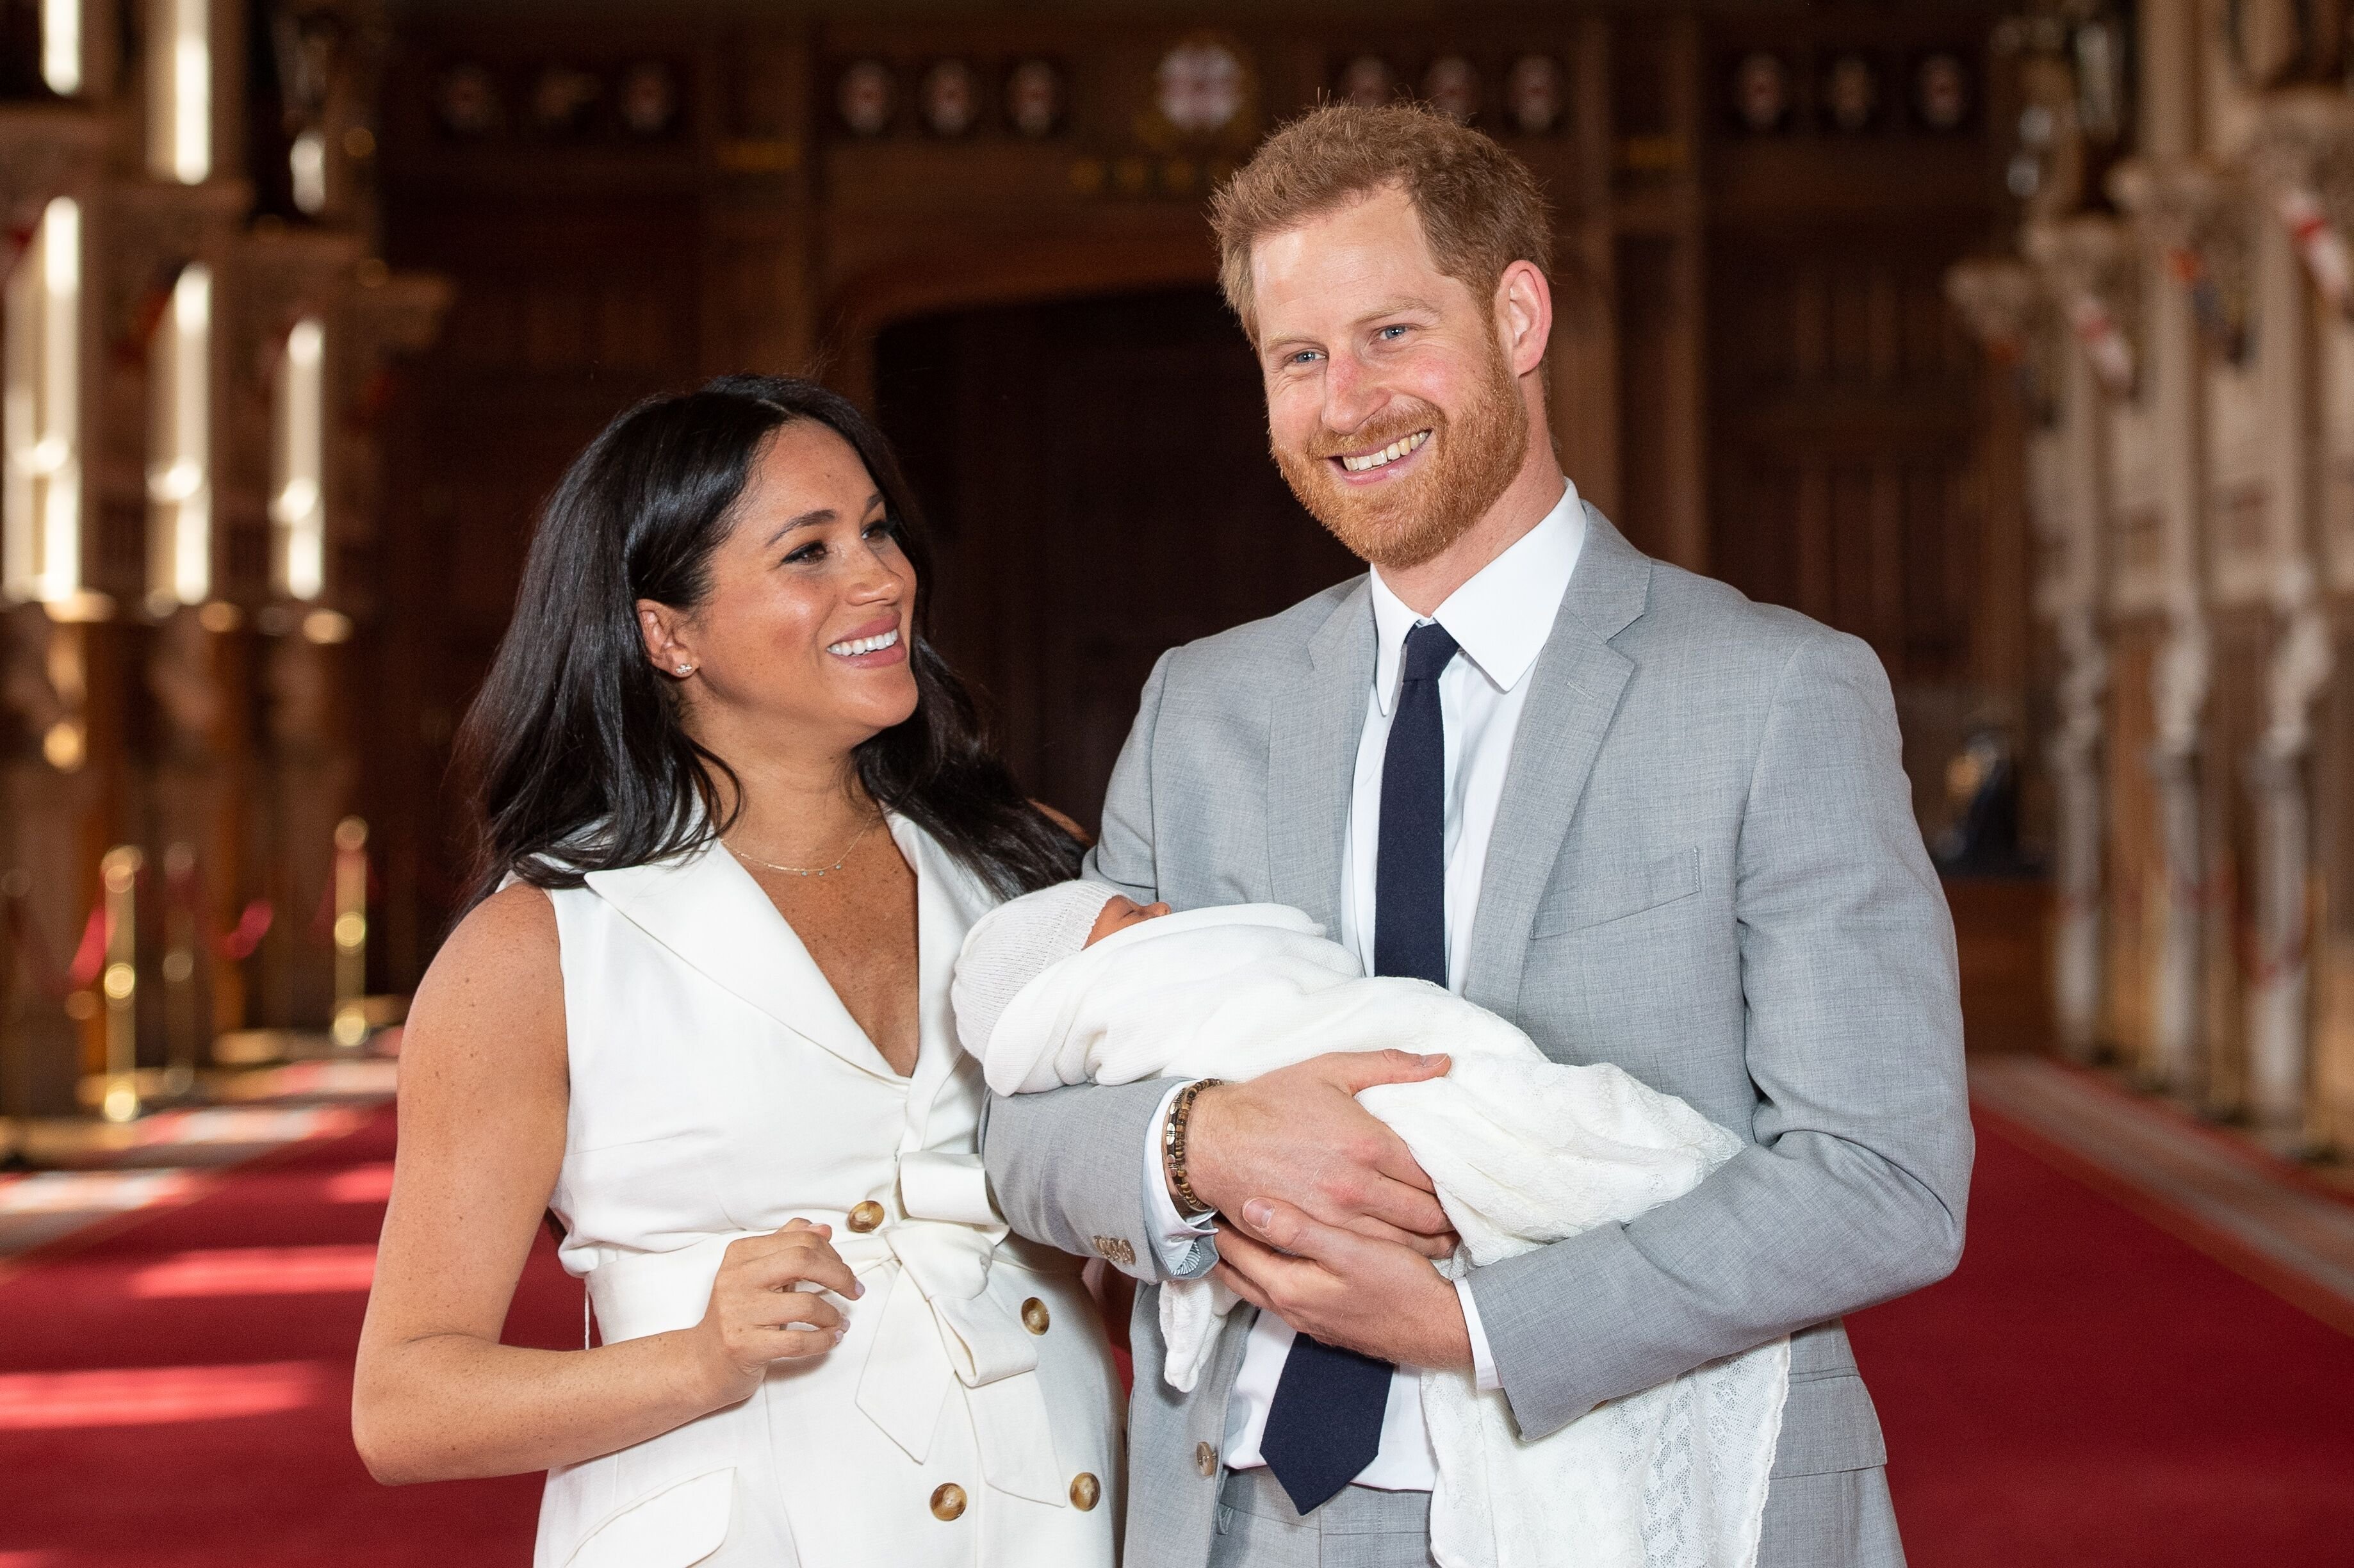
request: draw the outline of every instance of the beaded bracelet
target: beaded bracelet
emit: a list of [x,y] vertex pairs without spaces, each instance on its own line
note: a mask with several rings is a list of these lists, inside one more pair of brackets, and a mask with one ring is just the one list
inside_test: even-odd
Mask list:
[[1211,1212],[1213,1205],[1202,1202],[1193,1192],[1189,1181],[1186,1163],[1186,1149],[1189,1122],[1194,1101],[1202,1090],[1221,1085],[1224,1081],[1206,1077],[1185,1086],[1173,1099],[1162,1130],[1165,1164],[1170,1182],[1182,1208],[1182,1218],[1193,1219]]

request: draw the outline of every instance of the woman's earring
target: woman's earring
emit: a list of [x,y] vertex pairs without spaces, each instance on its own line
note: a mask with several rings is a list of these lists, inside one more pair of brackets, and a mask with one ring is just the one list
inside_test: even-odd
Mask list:
[[692,673],[694,669],[693,664],[682,663],[675,667],[675,673],[683,677]]

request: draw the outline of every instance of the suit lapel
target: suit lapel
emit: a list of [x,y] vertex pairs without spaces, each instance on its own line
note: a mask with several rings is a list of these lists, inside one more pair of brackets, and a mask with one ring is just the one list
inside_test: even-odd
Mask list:
[[1342,858],[1358,748],[1373,678],[1375,637],[1368,586],[1362,579],[1309,639],[1310,667],[1304,678],[1286,681],[1272,696],[1267,811],[1270,890],[1273,899],[1302,908],[1337,937],[1340,924]]
[[1648,601],[1652,562],[1627,542],[1596,509],[1585,506],[1586,535],[1551,636],[1530,675],[1532,683],[1517,729],[1483,874],[1465,989],[1468,998],[1508,1015],[1517,1000],[1530,929],[1633,664],[1608,642],[1641,614]]
[[801,940],[753,879],[725,850],[714,845],[669,860],[587,874],[588,885],[630,921],[697,972],[790,1030],[862,1070],[896,1081],[896,1076],[848,1012]]

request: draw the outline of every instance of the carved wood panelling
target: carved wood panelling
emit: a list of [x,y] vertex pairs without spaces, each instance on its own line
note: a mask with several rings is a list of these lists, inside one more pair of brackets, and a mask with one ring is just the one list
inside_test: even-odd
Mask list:
[[1712,441],[1712,558],[1722,574],[1755,597],[1791,606],[1873,642],[1897,683],[1962,682],[1968,674],[1970,592],[1978,546],[1968,474],[1974,418],[1971,351],[1943,299],[1944,253],[1930,243],[1908,258],[1884,236],[1806,245],[1747,237],[1714,253],[1711,301]]

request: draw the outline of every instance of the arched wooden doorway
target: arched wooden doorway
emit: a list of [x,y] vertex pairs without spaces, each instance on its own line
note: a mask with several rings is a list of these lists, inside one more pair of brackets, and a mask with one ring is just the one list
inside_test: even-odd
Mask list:
[[1233,320],[1210,288],[1181,288],[986,307],[908,319],[878,334],[874,362],[876,411],[902,455],[939,542],[935,623],[945,651],[987,694],[1010,759],[1032,791],[1094,827],[1107,780],[1152,662],[1164,649],[1279,609],[1362,568],[1294,501],[1267,453],[1259,376]]

